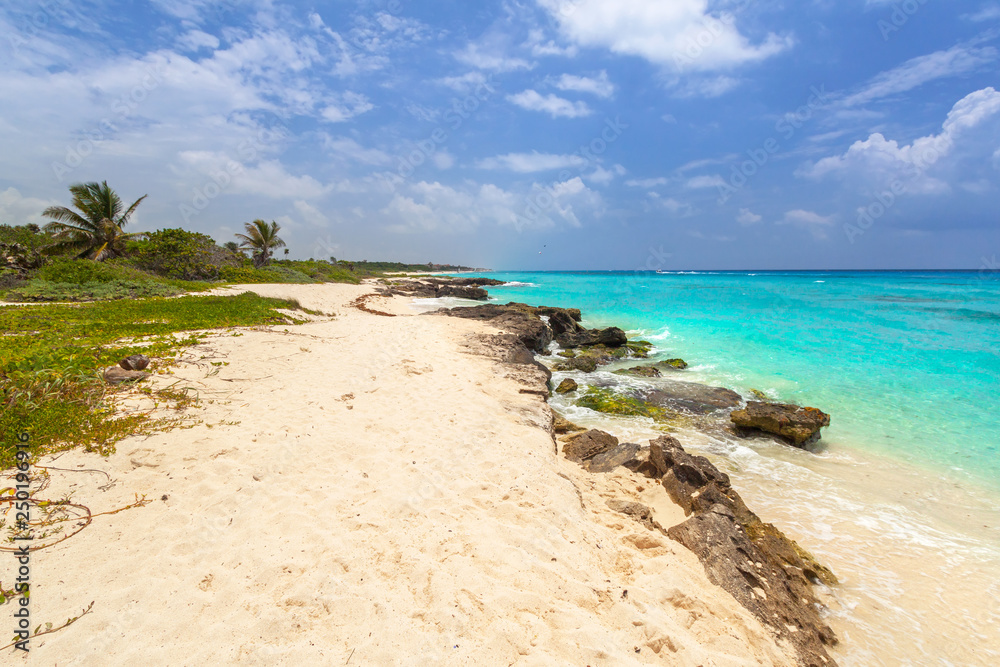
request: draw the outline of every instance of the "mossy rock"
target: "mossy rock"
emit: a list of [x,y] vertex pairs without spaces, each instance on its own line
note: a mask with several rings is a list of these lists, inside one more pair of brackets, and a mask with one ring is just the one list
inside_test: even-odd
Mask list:
[[607,388],[590,387],[585,395],[576,401],[576,405],[594,410],[601,413],[625,416],[647,417],[659,422],[665,422],[670,421],[676,413],[663,408],[649,404],[639,399],[619,394]]
[[555,392],[559,394],[563,394],[575,391],[578,389],[578,384],[574,379],[568,378],[563,380],[555,390]]
[[578,355],[574,351],[570,350],[565,350],[557,352],[558,356],[570,359],[574,358]]
[[772,399],[763,392],[757,389],[751,388],[749,391],[750,395],[759,401],[764,402],[771,402]]
[[626,375],[637,377],[650,378],[658,378],[662,375],[656,367],[647,365],[648,366],[639,366],[613,371],[617,374]]
[[688,368],[688,364],[682,359],[677,358],[673,359],[669,359],[660,361],[655,364],[656,367],[671,370],[682,370]]
[[638,358],[648,358],[649,353],[653,346],[653,344],[648,341],[639,340],[641,341],[629,341],[625,346],[631,357]]

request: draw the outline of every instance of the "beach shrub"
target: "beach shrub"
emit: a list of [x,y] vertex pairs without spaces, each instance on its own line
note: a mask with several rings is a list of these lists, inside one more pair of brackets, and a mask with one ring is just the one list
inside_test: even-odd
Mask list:
[[210,236],[181,229],[163,229],[146,234],[144,239],[131,242],[128,246],[127,252],[135,267],[166,277],[184,280],[218,280],[220,269],[225,266],[235,267],[239,265],[239,260],[228,250],[218,246]]
[[[112,451],[115,441],[143,430],[169,426],[168,422],[144,414],[116,415],[113,409],[116,393],[127,389],[105,386],[100,372],[130,354],[143,353],[155,360],[153,371],[162,370],[181,348],[199,341],[196,335],[178,336],[174,333],[231,327],[298,322],[279,313],[277,309],[295,309],[297,304],[281,299],[267,299],[248,293],[232,296],[194,296],[172,299],[121,300],[74,305],[46,305],[28,308],[0,307],[0,367],[0,469],[11,467],[18,433],[29,431],[34,453],[43,453],[80,445],[106,453]],[[158,400],[169,400],[172,394],[160,392]]]
[[52,234],[42,231],[38,225],[31,224],[20,226],[13,226],[4,224],[0,226],[0,243],[13,244],[18,244],[36,252],[53,243]]
[[240,267],[223,267],[219,275],[223,281],[236,284],[255,284],[278,283],[304,284],[316,282],[307,275],[297,270],[281,266],[274,266],[267,268],[255,268],[247,266]]

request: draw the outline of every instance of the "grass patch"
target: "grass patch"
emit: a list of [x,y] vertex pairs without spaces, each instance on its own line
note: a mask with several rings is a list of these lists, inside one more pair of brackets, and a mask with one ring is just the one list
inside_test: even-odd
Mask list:
[[[104,367],[115,365],[123,357],[140,352],[155,359],[170,359],[183,347],[198,342],[198,330],[299,322],[283,316],[277,309],[299,309],[298,304],[284,299],[263,298],[249,292],[235,296],[191,296],[174,299],[123,300],[72,305],[48,305],[33,307],[0,307],[0,462],[0,470],[12,466],[17,433],[30,432],[32,447],[37,454],[78,446],[106,453],[113,451],[114,444],[126,436],[167,425],[146,415],[116,417],[113,408],[116,389],[105,384],[101,376]],[[179,396],[166,393],[158,398],[176,402]],[[153,366],[162,369],[167,362],[161,361]],[[187,336],[174,334],[192,332]]]

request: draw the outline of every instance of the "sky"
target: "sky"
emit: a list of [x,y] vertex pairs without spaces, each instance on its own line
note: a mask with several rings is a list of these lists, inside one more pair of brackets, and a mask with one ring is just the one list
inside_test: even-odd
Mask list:
[[1000,270],[1000,1],[926,0],[723,0],[293,1],[269,0],[49,0],[0,5],[0,224],[44,223],[44,207],[69,204],[69,184],[105,180],[128,202],[147,194],[128,231],[179,227],[205,233],[223,244],[253,218],[278,221],[292,257],[454,263],[505,270],[590,270],[958,268]]

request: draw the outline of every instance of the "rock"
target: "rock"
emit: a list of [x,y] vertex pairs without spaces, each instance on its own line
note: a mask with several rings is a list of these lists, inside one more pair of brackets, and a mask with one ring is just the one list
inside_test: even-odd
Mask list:
[[660,477],[668,494],[690,517],[687,521],[668,530],[666,534],[696,554],[702,562],[711,581],[728,591],[741,604],[795,647],[804,665],[834,665],[824,647],[835,645],[837,641],[833,632],[822,619],[811,587],[817,580],[832,585],[837,577],[773,525],[764,523],[749,509],[731,485],[728,477],[704,457],[688,454],[674,437],[664,436],[651,441],[647,469],[653,477]]
[[612,449],[601,453],[595,456],[585,463],[584,467],[591,473],[607,473],[622,465],[634,459],[640,448],[640,445],[633,443],[621,443]]
[[140,354],[135,354],[120,360],[119,365],[122,369],[136,371],[142,371],[149,365],[150,361],[147,356]]
[[670,420],[675,414],[665,409],[652,405],[638,398],[617,392],[605,387],[592,387],[588,387],[587,393],[576,401],[576,405],[607,414],[626,416],[648,417],[661,422]]
[[0,242],[0,269],[8,269],[16,272],[19,277],[26,278],[32,270],[39,268],[45,263],[45,259],[38,250],[34,250],[19,243],[10,243]]
[[694,383],[671,380],[662,380],[652,389],[630,389],[629,394],[638,399],[659,407],[676,411],[683,411],[695,414],[705,414],[724,409],[731,409],[742,404],[742,399],[736,392],[723,388]]
[[820,439],[820,428],[830,425],[830,416],[815,408],[786,404],[758,402],[748,402],[744,409],[731,412],[730,419],[741,433],[760,431],[776,435],[793,445],[801,448]]
[[552,368],[557,371],[567,371],[578,370],[587,373],[591,373],[597,370],[597,361],[591,357],[579,356],[565,361],[557,362]]
[[435,295],[436,298],[448,297],[461,298],[484,301],[488,299],[488,292],[480,287],[470,286],[448,285],[442,285],[436,288]]
[[574,379],[568,378],[562,381],[555,390],[557,394],[563,394],[575,391],[578,389],[578,384]]
[[563,434],[582,431],[586,430],[586,429],[575,424],[558,415],[554,415],[553,422],[553,430],[555,434]]
[[535,315],[535,309],[524,304],[510,303],[506,305],[489,304],[462,308],[443,309],[435,312],[438,314],[477,320],[488,321],[498,328],[504,329],[516,335],[528,349],[538,353],[544,353],[552,339],[551,329]]
[[570,348],[583,347],[601,344],[610,347],[619,347],[624,345],[629,341],[624,331],[616,327],[609,327],[604,329],[586,329],[576,332],[566,332],[556,338],[557,342],[564,348]]
[[553,310],[547,317],[549,318],[548,323],[554,335],[558,336],[568,332],[575,333],[583,329],[567,312],[560,310]]
[[652,511],[650,507],[637,502],[633,502],[616,499],[608,499],[605,504],[612,510],[626,515],[641,523],[649,529],[664,532],[662,527],[652,517]]
[[639,340],[637,341],[628,341],[625,346],[629,351],[631,357],[638,358],[648,358],[650,352],[653,347],[652,343],[648,341]]
[[571,359],[576,357],[578,355],[574,351],[570,350],[564,350],[556,353],[560,357]]
[[537,360],[531,350],[524,346],[523,341],[517,340],[513,345],[507,357],[506,362],[519,365],[534,365],[545,375],[546,383],[551,380],[552,374],[551,370],[546,366]]
[[592,429],[571,438],[563,447],[563,453],[568,459],[578,462],[586,461],[606,451],[614,449],[619,443],[617,438],[603,431]]
[[538,315],[553,317],[554,314],[561,313],[568,315],[571,320],[578,323],[582,320],[582,314],[580,309],[572,308],[563,308],[544,306],[536,307],[536,311]]
[[125,382],[139,381],[151,375],[145,372],[133,370],[126,370],[116,366],[107,368],[103,375],[105,381],[110,384],[119,384]]
[[682,370],[688,368],[688,364],[682,359],[677,358],[673,359],[669,359],[660,361],[653,365],[654,367],[667,370]]
[[638,366],[630,368],[618,370],[614,373],[638,377],[655,378],[662,377],[660,372],[655,366]]
[[764,402],[772,402],[770,398],[763,392],[757,389],[751,388],[749,391],[750,395],[754,397],[757,401]]

